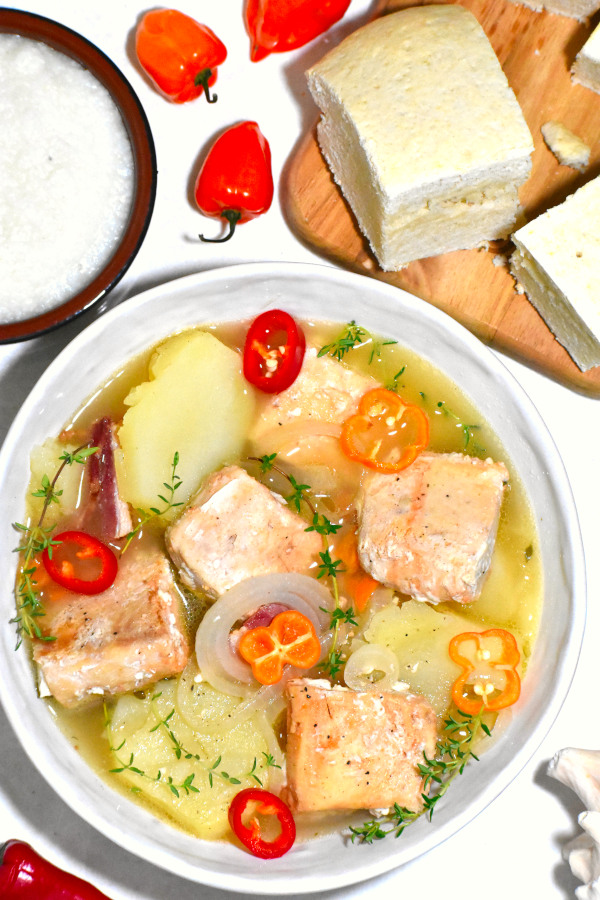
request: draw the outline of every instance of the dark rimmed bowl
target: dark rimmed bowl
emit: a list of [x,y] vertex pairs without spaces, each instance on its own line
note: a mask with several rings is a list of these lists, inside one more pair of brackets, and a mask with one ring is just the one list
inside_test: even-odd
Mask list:
[[66,323],[104,297],[124,275],[140,248],[148,228],[154,207],[157,175],[155,147],[149,123],[139,99],[123,73],[100,49],[78,33],[57,22],[39,15],[18,10],[0,7],[0,33],[13,33],[45,43],[75,60],[88,69],[109,92],[122,117],[131,144],[134,160],[135,184],[132,206],[128,222],[117,249],[103,268],[85,288],[56,307],[37,316],[18,322],[0,325],[0,343],[8,343],[29,339]]

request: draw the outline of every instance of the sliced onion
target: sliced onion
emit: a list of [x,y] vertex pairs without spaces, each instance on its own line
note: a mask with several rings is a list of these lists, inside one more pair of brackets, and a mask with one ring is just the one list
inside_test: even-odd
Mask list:
[[344,680],[347,686],[353,690],[360,691],[380,691],[391,690],[399,680],[399,667],[397,657],[390,648],[377,644],[364,643],[351,654],[345,666],[344,673]]
[[[330,621],[330,613],[321,611],[333,609],[333,598],[325,586],[311,577],[297,573],[275,573],[251,577],[241,582],[222,595],[207,612],[201,622],[196,635],[196,657],[203,678],[220,691],[238,697],[250,698],[261,689],[252,674],[251,668],[237,653],[231,645],[230,634],[236,623],[246,619],[262,606],[272,603],[278,603],[297,610],[310,619],[322,643],[322,659],[326,652],[329,635],[327,631]],[[283,679],[274,686],[280,692],[284,685]],[[300,670],[289,667],[289,673],[298,674]]]

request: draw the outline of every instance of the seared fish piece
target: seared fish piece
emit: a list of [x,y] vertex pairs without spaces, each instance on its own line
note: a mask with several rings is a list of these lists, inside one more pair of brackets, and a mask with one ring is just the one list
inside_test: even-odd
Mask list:
[[400,473],[370,476],[365,482],[360,499],[358,550],[361,565],[375,579],[413,598],[434,603],[448,601],[467,603],[477,599],[490,563],[496,536],[504,488],[509,476],[504,464],[456,453],[446,454],[424,453]]
[[307,523],[285,505],[285,501],[237,466],[228,466],[211,475],[186,509],[166,532],[167,548],[183,582],[194,589],[200,589],[213,596],[218,596],[246,578],[267,573],[298,572],[305,574],[315,565],[318,553],[322,548],[321,539],[316,532],[306,532]]
[[49,692],[64,706],[72,707],[102,696],[136,690],[165,677],[173,676],[184,669],[190,653],[184,625],[182,601],[175,587],[168,559],[157,549],[128,550],[120,559],[118,575],[113,585],[101,594],[85,596],[65,591],[63,597],[47,607],[44,627],[57,639],[50,642],[34,641],[33,654]]
[[422,809],[422,778],[417,767],[423,761],[423,751],[430,758],[434,755],[437,736],[435,713],[426,699],[419,695],[402,692],[352,691],[345,688],[333,687],[326,681],[299,678],[288,681],[287,746],[287,798],[294,811],[389,808],[395,803],[414,811]]
[[374,378],[355,372],[343,363],[329,356],[318,357],[318,348],[310,347],[306,351],[301,371],[292,385],[287,389],[273,396],[263,409],[251,436],[256,440],[280,426],[292,425],[306,420],[331,424],[340,424],[356,411],[360,397],[369,390],[381,386]]

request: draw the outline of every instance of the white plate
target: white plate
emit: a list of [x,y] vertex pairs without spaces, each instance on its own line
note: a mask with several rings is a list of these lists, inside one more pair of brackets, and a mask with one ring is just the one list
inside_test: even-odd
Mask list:
[[[0,454],[0,495],[3,499],[0,545],[2,621],[0,663],[0,684],[5,710],[33,763],[65,801],[88,822],[117,843],[154,864],[195,881],[248,894],[284,894],[319,891],[355,883],[397,867],[447,839],[481,811],[510,783],[534,752],[552,724],[567,693],[577,662],[585,621],[585,580],[582,543],[571,491],[556,447],[531,401],[494,354],[458,324],[437,309],[386,283],[325,266],[259,263],[242,265],[189,276],[151,290],[107,313],[78,336],[49,367],[17,415]],[[357,847],[336,835],[299,845],[279,860],[262,862],[226,843],[204,843],[171,828],[135,804],[121,798],[86,765],[56,727],[43,702],[37,698],[27,653],[14,651],[15,635],[12,624],[17,536],[10,523],[22,520],[30,448],[58,431],[80,405],[129,358],[170,333],[192,325],[251,317],[276,305],[303,319],[355,320],[370,331],[393,338],[432,361],[462,387],[500,437],[530,497],[541,538],[545,579],[545,600],[539,635],[520,702],[501,736],[477,764],[466,768],[458,788],[450,792],[430,823],[423,817],[400,837]]]

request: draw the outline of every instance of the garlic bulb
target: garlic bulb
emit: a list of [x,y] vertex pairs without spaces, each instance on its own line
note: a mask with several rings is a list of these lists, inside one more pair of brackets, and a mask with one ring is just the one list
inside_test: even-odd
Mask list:
[[577,819],[584,831],[564,846],[563,855],[570,867],[572,872],[584,884],[575,890],[576,900],[600,900],[600,750],[587,750],[572,748],[565,748],[557,753],[548,765],[548,774],[573,790],[579,797],[587,808]]

